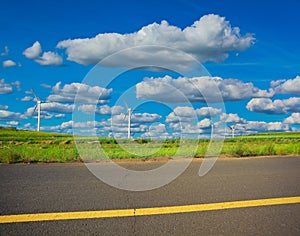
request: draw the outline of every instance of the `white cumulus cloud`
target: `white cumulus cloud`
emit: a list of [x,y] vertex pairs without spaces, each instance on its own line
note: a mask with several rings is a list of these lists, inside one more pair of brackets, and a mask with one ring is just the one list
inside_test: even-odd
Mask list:
[[279,99],[272,101],[271,99],[267,98],[255,98],[249,101],[246,107],[248,110],[260,113],[273,114],[285,114],[289,112],[300,112],[300,105],[299,107],[300,102],[300,98],[294,97],[290,98],[281,100]]
[[9,121],[5,123],[8,125],[15,126],[19,125],[19,122],[17,121]]
[[26,101],[24,102],[31,101],[33,100],[33,97],[30,96],[26,96],[22,98],[21,101]]
[[284,123],[291,124],[300,124],[300,113],[298,112],[296,113],[292,113],[291,116],[287,117],[284,121]]
[[83,112],[87,114],[92,114],[109,115],[117,115],[122,113],[123,111],[123,107],[121,106],[116,106],[110,107],[107,105],[105,105],[98,107],[94,105],[89,104],[85,104],[78,107],[78,110]]
[[273,81],[271,82],[271,86],[275,87],[275,92],[278,94],[294,94],[299,95],[300,93],[300,76],[296,76],[294,79],[284,80]]
[[157,114],[143,113],[134,113],[136,114],[132,114],[131,119],[132,123],[137,123],[141,124],[142,123],[151,123],[158,122],[161,118],[161,116]]
[[42,51],[42,49],[40,44],[37,40],[32,46],[24,50],[23,55],[29,59],[35,59],[39,57]]
[[9,67],[13,67],[17,65],[16,64],[14,61],[10,60],[6,60],[2,62],[2,66],[5,68]]
[[256,121],[249,121],[245,124],[238,124],[235,128],[243,132],[249,131],[256,132],[278,131],[287,131],[289,130],[289,126],[288,125],[281,122],[274,122]]
[[201,129],[211,127],[211,120],[207,118],[206,118],[202,120],[197,123],[197,127]]
[[48,96],[47,101],[54,102],[63,102],[72,103],[75,101],[75,97],[77,103],[89,104],[98,104],[107,102],[110,98],[110,95],[112,91],[112,89],[108,89],[97,86],[90,86],[86,84],[81,83],[77,83],[65,84],[62,88],[61,86],[61,82],[58,82],[52,89],[52,94]]
[[65,104],[54,102],[48,102],[46,103],[42,103],[42,110],[49,112],[62,113],[72,113],[74,109],[75,105],[73,104]]
[[143,133],[141,136],[143,138],[164,139],[172,138],[172,137],[166,130],[165,124],[159,123],[158,124],[151,126],[150,126],[148,131]]
[[[116,115],[115,115],[108,119],[103,121],[100,125],[103,125],[103,129],[98,131],[104,132],[108,132],[115,137],[126,137],[128,130],[128,117],[127,115],[126,117],[124,113]],[[161,116],[157,114],[145,113],[133,113],[131,117],[131,132],[133,136],[135,132],[136,133],[145,133],[149,131],[149,127],[148,125],[159,122],[161,118]]]
[[183,106],[177,106],[166,118],[166,122],[169,123],[186,122],[191,122],[196,119],[197,115],[196,114],[196,110],[191,107]]
[[48,51],[50,52],[44,52],[42,56],[38,58],[35,59],[35,61],[41,65],[52,65],[56,66],[61,65],[63,61],[61,57],[61,56],[56,53],[52,52]]
[[22,114],[18,112],[14,112],[6,110],[0,110],[0,120],[3,121],[18,120],[24,119],[25,118]]
[[29,59],[33,59],[33,60],[41,65],[52,66],[58,66],[62,64],[63,62],[62,57],[56,53],[54,52],[49,51],[47,52],[43,52],[42,56],[40,56],[42,52],[42,48],[40,43],[37,40],[32,46],[26,49],[23,53],[23,55]]
[[221,109],[219,109],[211,107],[204,107],[196,109],[192,108],[194,107],[182,106],[178,106],[167,116],[166,117],[166,121],[167,123],[188,122],[193,122],[194,119],[195,121],[197,117],[214,117],[219,114],[221,113]]
[[196,109],[196,112],[197,116],[202,117],[214,117],[221,113],[221,109],[212,107],[201,107],[203,108]]
[[9,94],[13,92],[13,89],[11,85],[7,83],[5,83],[5,79],[0,79],[0,94]]
[[220,116],[220,120],[225,122],[228,123],[246,123],[246,120],[243,118],[239,117],[239,115],[237,114],[232,113],[226,114],[227,113],[222,113]]
[[[153,123],[158,122],[162,117],[159,115],[155,113],[133,113],[131,116],[131,126],[133,127],[138,126],[142,124]],[[118,126],[127,128],[128,116],[122,113],[122,114],[115,115],[107,120],[106,121],[106,126],[111,126],[118,127]]]
[[[151,45],[156,45],[169,47],[194,55],[200,62],[213,61],[219,62],[226,59],[230,51],[241,51],[249,48],[254,41],[254,38],[252,34],[241,35],[239,27],[232,27],[229,22],[225,18],[218,15],[210,14],[202,17],[191,25],[183,29],[170,25],[166,20],[159,23],[154,23],[143,27],[136,32],[126,34],[112,33],[99,34],[92,38],[85,38],[69,39],[60,41],[56,47],[65,49],[68,56],[68,60],[83,64],[96,64],[102,59],[116,52],[127,48]],[[136,56],[138,56],[138,61],[146,64],[154,60],[167,61],[176,58],[168,53],[156,54],[162,49],[153,50],[149,52],[149,48],[144,48],[140,47],[139,55],[132,55],[128,50],[127,60],[122,59],[110,63],[121,66],[132,60],[136,60]],[[177,58],[177,62],[186,62],[184,58]],[[156,56],[151,58],[151,54]]]
[[141,82],[136,85],[137,98],[147,99],[172,103],[176,103],[185,102],[179,94],[180,93],[191,102],[213,102],[232,101],[239,101],[247,98],[260,97],[272,97],[274,93],[271,91],[261,90],[254,86],[251,82],[245,83],[236,79],[223,79],[219,77],[214,77],[206,76],[189,78],[181,77],[174,79],[169,76],[166,76],[161,78],[146,78]]

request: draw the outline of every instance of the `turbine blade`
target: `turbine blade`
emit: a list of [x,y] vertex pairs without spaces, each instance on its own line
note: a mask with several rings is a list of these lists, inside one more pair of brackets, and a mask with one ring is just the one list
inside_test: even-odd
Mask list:
[[33,92],[35,99],[38,101],[42,101],[40,99],[35,92],[33,88],[31,88],[32,94]]
[[123,118],[124,121],[127,116],[128,114],[128,111],[127,111]]
[[129,107],[125,99],[123,99],[124,102],[127,109],[128,111]]
[[32,117],[33,116],[36,110],[37,106],[37,104],[36,104],[32,113]]

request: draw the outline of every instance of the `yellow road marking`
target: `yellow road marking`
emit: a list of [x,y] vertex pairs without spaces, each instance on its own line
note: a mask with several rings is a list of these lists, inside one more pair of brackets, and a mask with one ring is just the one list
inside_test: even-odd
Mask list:
[[295,197],[277,198],[250,200],[241,201],[225,202],[202,204],[191,205],[175,206],[163,207],[145,208],[131,209],[109,210],[90,211],[76,212],[67,212],[45,213],[29,214],[7,215],[0,215],[0,223],[10,223],[25,222],[48,221],[68,220],[81,219],[111,218],[114,217],[126,217],[139,216],[154,215],[169,214],[184,213],[195,212],[208,211],[228,209],[253,207],[264,206],[300,203],[300,195]]

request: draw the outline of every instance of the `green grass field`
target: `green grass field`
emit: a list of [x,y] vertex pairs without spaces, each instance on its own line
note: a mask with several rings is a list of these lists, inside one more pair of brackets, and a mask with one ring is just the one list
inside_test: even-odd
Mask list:
[[[182,156],[204,157],[210,140],[200,140],[199,142],[194,140],[187,140],[183,145],[179,139],[151,142],[146,139],[139,139],[129,142],[126,140],[116,140],[112,138],[108,138],[98,137],[99,143],[95,142],[95,138],[89,137],[77,137],[76,140],[80,144],[77,150],[73,136],[69,135],[43,132],[17,130],[12,128],[0,128],[0,163],[37,162],[73,162],[93,160],[97,160],[105,154],[111,159],[142,158],[146,159],[160,157]],[[226,139],[222,147],[221,155],[227,157],[267,156],[280,155],[300,155],[300,132],[290,132],[288,133],[266,133],[255,135],[240,136],[233,139]],[[181,149],[177,148],[181,145]]]

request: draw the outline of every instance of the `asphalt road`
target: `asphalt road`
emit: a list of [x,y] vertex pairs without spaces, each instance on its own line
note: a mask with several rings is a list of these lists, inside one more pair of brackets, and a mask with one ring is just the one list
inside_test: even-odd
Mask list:
[[[209,173],[202,177],[197,175],[202,160],[195,160],[181,176],[166,186],[153,190],[141,192],[133,192],[116,189],[100,181],[82,164],[30,164],[0,165],[0,215],[54,212],[67,212],[97,210],[172,206],[256,199],[274,198],[300,196],[300,157],[284,157],[280,158],[257,158],[218,160]],[[300,204],[289,204],[257,207],[164,215],[71,220],[0,224],[0,235],[300,235]],[[127,168],[136,169],[147,169],[156,167],[161,164],[155,161],[154,163],[124,164]]]

